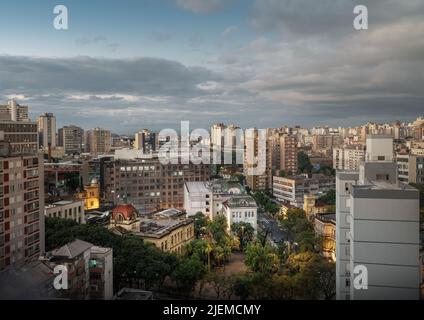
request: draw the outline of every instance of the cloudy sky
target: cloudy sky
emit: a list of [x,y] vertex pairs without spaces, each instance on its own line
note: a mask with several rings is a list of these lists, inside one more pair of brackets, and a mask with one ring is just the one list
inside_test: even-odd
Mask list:
[[[181,120],[191,120],[191,127],[208,127],[214,122],[235,123],[243,127],[278,127],[284,125],[354,125],[369,121],[382,122],[396,120],[410,121],[424,113],[424,0],[120,0],[71,0],[51,1],[14,0],[0,2],[0,104],[14,97],[22,104],[29,104],[32,118],[43,112],[54,112],[58,119],[58,126],[76,124],[86,128],[98,126],[109,128],[118,133],[131,133],[140,129],[178,128]],[[69,9],[69,31],[58,31],[53,28],[53,9],[59,2]],[[359,4],[367,5],[369,12],[369,30],[356,31],[353,27],[353,8]]]

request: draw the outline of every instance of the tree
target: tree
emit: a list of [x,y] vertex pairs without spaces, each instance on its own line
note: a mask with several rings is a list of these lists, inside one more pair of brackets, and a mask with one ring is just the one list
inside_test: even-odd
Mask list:
[[334,263],[328,261],[319,254],[311,252],[305,252],[292,255],[287,259],[286,266],[288,275],[291,275],[296,283],[298,298],[318,299],[322,298],[327,299],[332,299],[335,294],[335,267]]
[[281,225],[290,232],[293,233],[295,228],[299,223],[301,221],[302,221],[306,219],[306,214],[302,209],[296,208],[291,208],[287,210],[287,213],[285,217],[281,217],[280,220]]
[[196,238],[200,238],[203,234],[204,235],[206,228],[209,222],[209,218],[205,216],[202,212],[198,212],[193,216],[194,222],[194,228],[196,236]]
[[214,290],[216,294],[216,299],[220,299],[221,295],[227,290],[227,287],[229,287],[230,283],[226,277],[216,273],[211,273],[207,276],[207,280],[209,284],[210,283]]
[[250,290],[250,284],[248,275],[244,273],[239,273],[232,276],[232,282],[233,290],[234,294],[238,296],[241,300],[247,300],[249,297],[251,291]]
[[45,218],[46,250],[49,251],[62,246],[77,239],[83,240],[98,246],[113,248],[114,262],[113,270],[114,288],[117,290],[123,286],[128,286],[141,287],[145,289],[160,288],[166,279],[176,267],[177,259],[174,254],[163,252],[150,243],[145,243],[141,237],[130,235],[118,236],[107,229],[96,225],[81,225],[67,219],[51,218]]
[[225,216],[223,215],[218,215],[214,217],[212,221],[208,224],[207,229],[210,235],[215,242],[221,245],[227,245],[229,242],[229,240],[227,232],[227,221]]
[[336,194],[334,189],[330,190],[329,190],[326,194],[322,196],[317,199],[320,202],[322,202],[326,204],[327,205],[335,205],[336,201]]
[[238,238],[240,245],[240,250],[244,250],[247,243],[251,242],[253,240],[254,236],[254,229],[250,223],[241,222],[237,222],[232,224],[231,229],[234,235]]
[[193,289],[197,281],[201,280],[205,276],[207,272],[205,267],[202,261],[196,254],[188,258],[183,258],[178,264],[173,272],[171,276],[177,284],[177,288],[185,295],[189,295]]
[[275,249],[268,245],[263,246],[260,242],[255,242],[248,245],[246,251],[246,258],[245,262],[248,267],[254,272],[258,272],[264,274],[276,273],[280,268],[280,261],[277,253]]
[[302,173],[308,173],[308,174],[312,173],[313,165],[312,167],[309,156],[304,152],[302,151],[298,153],[298,170]]

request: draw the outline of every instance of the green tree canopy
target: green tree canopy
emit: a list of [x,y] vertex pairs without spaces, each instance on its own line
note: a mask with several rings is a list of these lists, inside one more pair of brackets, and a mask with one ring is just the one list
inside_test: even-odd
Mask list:
[[273,248],[266,244],[264,247],[260,242],[255,242],[248,245],[246,251],[246,258],[245,263],[251,270],[255,272],[259,272],[265,274],[276,273],[280,268],[280,261],[278,256],[278,252]]
[[240,249],[244,251],[246,244],[252,241],[254,237],[254,229],[250,223],[241,222],[237,222],[232,224],[231,229],[234,235],[238,238],[240,245]]

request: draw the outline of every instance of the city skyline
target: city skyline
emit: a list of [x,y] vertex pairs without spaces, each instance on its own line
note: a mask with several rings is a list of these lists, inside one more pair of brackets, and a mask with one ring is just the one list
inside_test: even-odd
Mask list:
[[[142,129],[179,128],[179,121],[189,120],[193,128],[208,128],[215,122],[234,123],[244,128],[253,127],[261,128],[298,125],[308,127],[324,125],[335,126],[356,126],[370,120],[381,123],[399,120],[408,122],[422,115],[423,97],[422,93],[424,48],[422,44],[424,5],[418,1],[366,1],[342,0],[335,5],[331,2],[257,0],[257,1],[178,0],[174,1],[110,1],[106,3],[98,1],[61,1],[69,10],[69,30],[59,31],[52,27],[54,1],[44,1],[40,4],[24,1],[2,4],[0,24],[0,38],[5,45],[0,51],[0,67],[2,71],[1,102],[15,97],[20,104],[30,104],[30,117],[34,119],[44,112],[54,113],[58,120],[58,128],[72,123],[85,128],[103,127],[120,134],[130,134]],[[362,3],[369,8],[369,30],[356,31],[352,25],[354,7]]]

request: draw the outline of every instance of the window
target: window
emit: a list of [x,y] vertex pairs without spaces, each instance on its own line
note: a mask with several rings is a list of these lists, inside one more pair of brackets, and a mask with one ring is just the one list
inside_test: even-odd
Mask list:
[[346,279],[345,282],[346,287],[350,287],[350,279]]
[[388,181],[389,179],[389,175],[385,174],[377,174],[376,176],[376,180],[379,181]]

